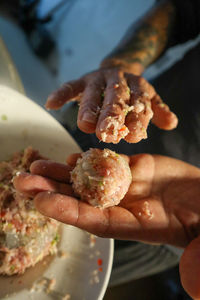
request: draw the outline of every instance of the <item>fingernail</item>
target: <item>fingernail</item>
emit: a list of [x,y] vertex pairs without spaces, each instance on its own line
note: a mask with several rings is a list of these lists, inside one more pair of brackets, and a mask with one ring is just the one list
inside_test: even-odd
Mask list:
[[84,121],[91,123],[95,123],[96,121],[96,115],[92,113],[86,112],[85,112],[82,117],[81,120]]

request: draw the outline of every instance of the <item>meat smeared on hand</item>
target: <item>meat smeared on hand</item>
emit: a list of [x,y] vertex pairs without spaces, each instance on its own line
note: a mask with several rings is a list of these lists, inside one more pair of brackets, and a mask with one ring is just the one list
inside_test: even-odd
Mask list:
[[161,129],[168,130],[174,129],[177,125],[178,121],[177,117],[161,99],[151,84],[148,83],[143,77],[125,72],[119,68],[114,67],[110,68],[103,68],[88,74],[77,80],[66,83],[59,89],[50,95],[46,104],[46,108],[51,109],[59,109],[66,103],[73,100],[78,100],[80,103],[77,122],[78,127],[85,133],[95,133],[99,140],[108,143],[119,143],[120,140],[123,139],[130,143],[136,143],[143,139],[147,138],[147,130],[150,120]]

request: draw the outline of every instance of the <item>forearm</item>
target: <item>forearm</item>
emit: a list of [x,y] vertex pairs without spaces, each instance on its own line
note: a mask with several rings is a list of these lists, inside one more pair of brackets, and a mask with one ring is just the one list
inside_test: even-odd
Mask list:
[[101,65],[103,67],[118,66],[122,67],[126,71],[131,72],[139,75],[153,62],[162,54],[169,44],[172,32],[175,26],[175,19],[176,11],[175,7],[171,1],[163,1],[158,5],[151,10],[138,24],[131,27],[127,33],[125,37],[120,44],[108,57],[104,59]]

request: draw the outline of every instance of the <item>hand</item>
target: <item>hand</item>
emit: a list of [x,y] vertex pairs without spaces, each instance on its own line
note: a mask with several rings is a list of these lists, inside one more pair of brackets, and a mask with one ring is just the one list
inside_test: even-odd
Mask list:
[[103,68],[88,74],[77,80],[66,83],[59,89],[50,95],[46,104],[46,108],[51,109],[58,109],[71,100],[79,100],[80,104],[77,123],[80,130],[86,133],[95,133],[101,141],[109,143],[117,143],[123,138],[130,143],[136,143],[147,137],[147,128],[150,120],[161,129],[170,130],[176,127],[178,122],[177,117],[170,111],[168,106],[164,104],[159,96],[154,89],[143,77],[124,72],[121,68],[114,67]]
[[129,190],[125,197],[118,206],[113,207],[102,210],[80,201],[74,197],[73,191],[69,182],[70,172],[74,166],[78,155],[73,155],[68,158],[68,164],[66,165],[48,161],[36,161],[31,166],[31,174],[22,174],[14,178],[14,185],[19,191],[34,196],[35,207],[43,214],[56,219],[64,223],[73,225],[99,236],[113,238],[139,241],[153,243],[167,243],[179,247],[186,247],[180,262],[180,271],[182,283],[187,292],[196,299],[200,299],[199,281],[200,275],[200,268],[198,263],[200,254],[200,222],[199,218],[200,214],[200,170],[192,166],[181,161],[162,156],[141,154],[126,159],[128,160],[132,171],[133,180]]

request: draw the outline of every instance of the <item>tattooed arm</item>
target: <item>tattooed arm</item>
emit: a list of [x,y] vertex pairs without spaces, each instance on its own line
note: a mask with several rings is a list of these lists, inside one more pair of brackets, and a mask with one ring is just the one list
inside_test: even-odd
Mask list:
[[80,103],[77,124],[80,129],[86,133],[95,133],[99,140],[109,143],[118,143],[121,139],[125,139],[128,143],[135,143],[143,139],[147,138],[147,128],[150,120],[161,129],[170,130],[176,127],[178,122],[177,117],[172,113],[167,105],[163,103],[161,99],[154,89],[144,78],[140,76],[145,68],[157,58],[167,48],[175,22],[175,8],[170,1],[165,1],[153,8],[141,21],[137,28],[131,29],[126,39],[122,43],[120,47],[106,59],[101,63],[101,68],[91,73],[87,74],[78,80],[72,81],[65,84],[59,89],[49,96],[46,107],[50,109],[58,109],[65,103],[73,99],[79,99]]
[[140,75],[144,70],[147,67],[159,57],[167,47],[172,39],[176,24],[175,20],[176,14],[176,10],[174,5],[172,1],[163,1],[158,4],[137,23],[139,24],[135,24],[130,28],[120,44],[101,64],[102,67],[119,66],[124,70]]

